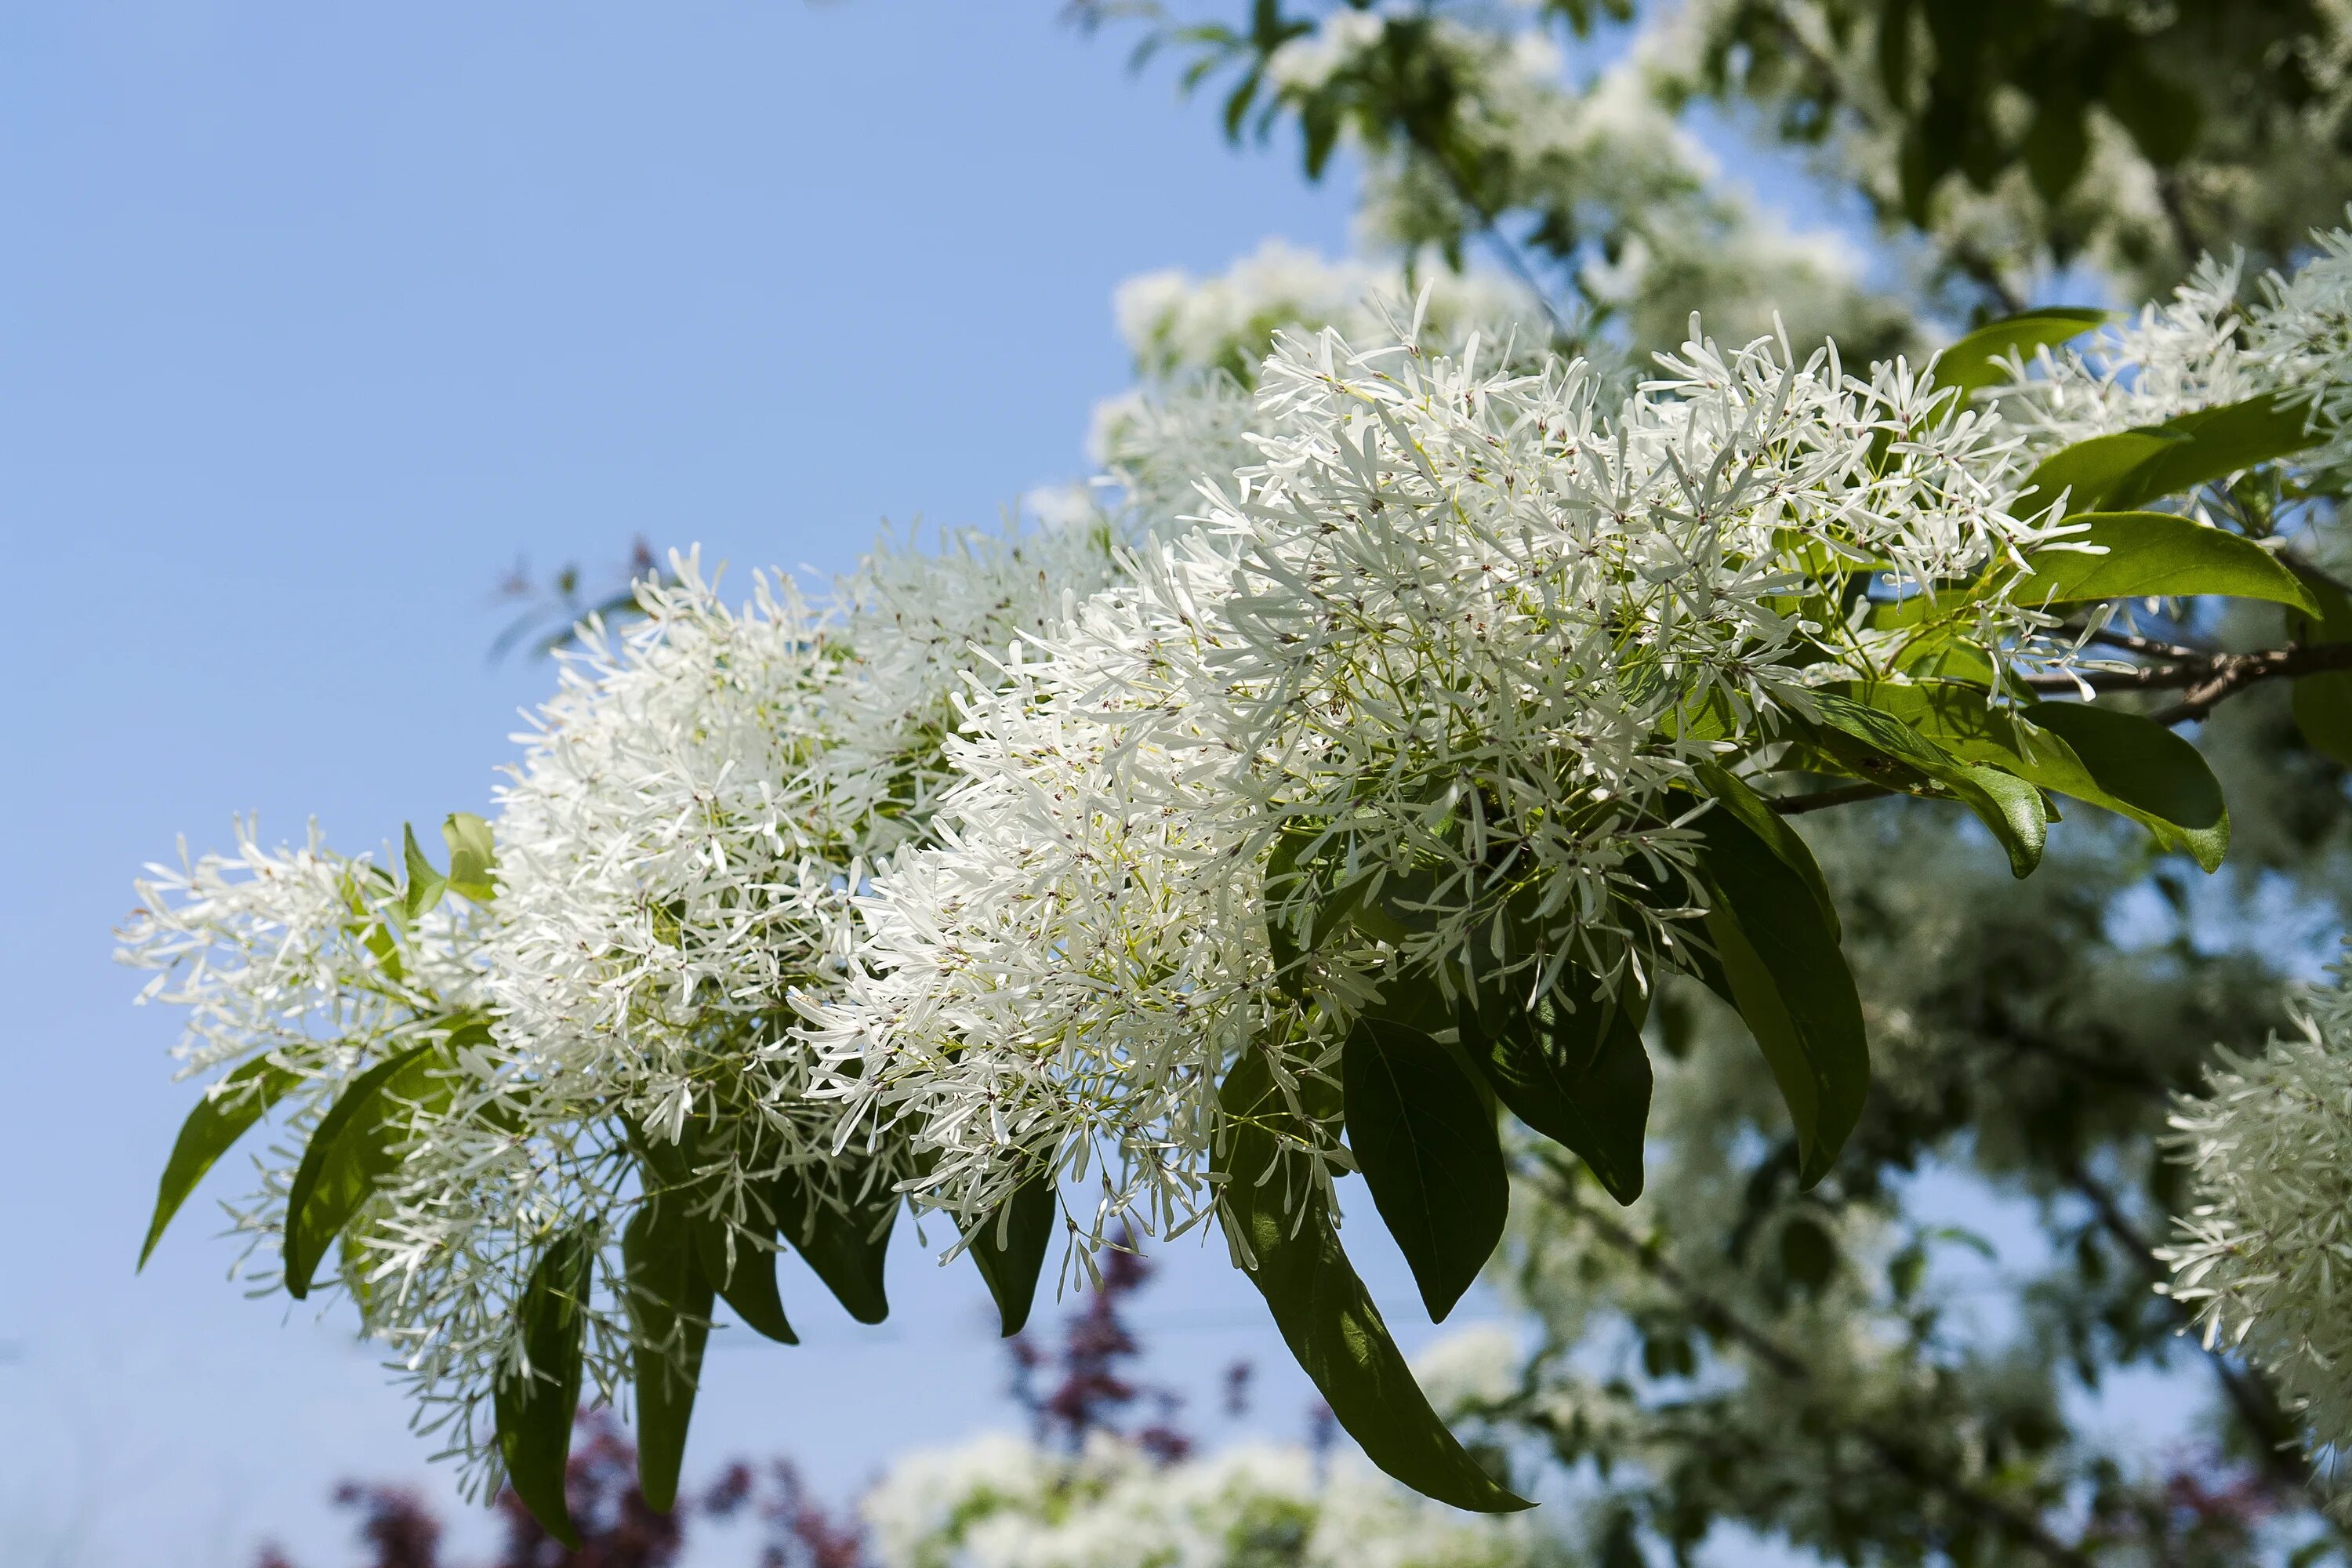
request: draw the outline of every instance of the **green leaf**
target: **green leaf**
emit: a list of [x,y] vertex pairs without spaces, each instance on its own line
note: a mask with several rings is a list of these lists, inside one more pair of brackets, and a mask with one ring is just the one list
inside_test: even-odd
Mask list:
[[2162,725],[2142,716],[2082,703],[2045,701],[2027,710],[2033,722],[2063,741],[2099,790],[2142,820],[2168,826],[2183,847],[2209,872],[2220,865],[2229,844],[2229,817],[2221,787],[2196,746]]
[[1227,1120],[1224,1139],[1212,1167],[1220,1191],[1220,1220],[1234,1247],[1236,1258],[1266,1301],[1286,1342],[1347,1432],[1378,1468],[1424,1495],[1468,1510],[1513,1511],[1531,1505],[1496,1483],[1454,1437],[1431,1407],[1342,1249],[1324,1196],[1312,1184],[1301,1155],[1285,1147],[1283,1136],[1304,1137],[1307,1131],[1282,1100],[1264,1051],[1250,1047],[1227,1070],[1219,1099]]
[[2181,439],[2153,427],[2130,430],[2089,438],[2066,447],[2043,459],[2028,476],[2017,509],[2021,516],[2031,510],[2023,498],[2033,497],[2032,506],[2047,509],[2064,493],[2066,515],[2094,510],[2103,505],[2109,494],[2133,472]]
[[[1810,693],[1822,722],[1833,731],[1940,784],[1970,808],[2004,847],[2014,876],[2024,878],[2038,865],[2046,843],[2047,810],[2037,793],[1995,769],[1962,762],[1921,734],[1895,714],[1828,689]],[[1881,781],[1907,788],[1899,775]],[[1874,696],[1884,688],[1870,688],[1864,695]]]
[[2029,571],[2017,581],[2017,596],[2021,603],[2047,605],[2146,597],[2231,596],[2276,602],[2315,616],[2320,610],[2303,583],[2260,545],[2243,537],[2168,513],[2133,511],[2089,513],[2071,520],[2088,526],[2067,542],[2103,547],[2104,554],[2046,547],[2027,556]]
[[897,1191],[879,1182],[851,1201],[847,1211],[814,1197],[793,1172],[786,1172],[771,1185],[769,1195],[780,1229],[853,1318],[864,1323],[879,1323],[888,1316],[885,1268],[888,1242],[900,1200]]
[[450,852],[451,865],[447,879],[449,887],[474,902],[487,904],[496,898],[495,873],[497,862],[492,831],[483,818],[468,813],[453,813],[444,821],[443,833]]
[[1842,936],[1842,925],[1836,907],[1814,857],[1797,829],[1743,781],[1715,763],[1702,763],[1695,768],[1695,778],[1702,789],[1753,832],[1782,862],[1804,879],[1832,936]]
[[439,903],[450,882],[426,858],[417,843],[412,827],[404,824],[403,853],[405,880],[401,900],[402,909],[411,923]]
[[264,1056],[244,1064],[211,1088],[184,1121],[160,1181],[156,1202],[137,1265],[142,1270],[169,1223],[201,1178],[241,1136],[301,1079],[294,1071],[276,1067]]
[[397,1148],[408,1106],[421,1106],[427,1114],[446,1105],[451,1096],[445,1050],[429,1043],[406,1049],[360,1074],[330,1108],[310,1138],[289,1191],[283,1258],[287,1289],[296,1300],[306,1298],[318,1266],[331,1243],[397,1163]]
[[1412,1268],[1432,1321],[1444,1321],[1498,1244],[1507,1214],[1508,1182],[1492,1114],[1454,1058],[1429,1030],[1392,1012],[1375,1009],[1360,1017],[1342,1044],[1345,1123],[1350,1147],[1383,1219]]
[[2237,403],[2195,411],[2157,425],[2091,438],[2053,454],[2029,475],[2025,490],[2045,506],[2069,489],[2066,512],[2127,511],[2301,451],[2317,442],[2305,409],[2279,394],[2266,394]]
[[[692,1224],[677,1199],[655,1196],[641,1203],[623,1231],[622,1245],[628,1307],[637,1348],[633,1351],[637,1407],[639,1486],[645,1500],[657,1513],[672,1510],[714,1301],[713,1289],[699,1263]],[[675,1342],[681,1348],[676,1356],[645,1349]]]
[[1700,869],[1715,897],[1704,924],[1720,963],[1720,976],[1709,976],[1748,1025],[1772,1071],[1796,1126],[1801,1182],[1809,1187],[1826,1173],[1858,1120],[1867,1095],[1870,1068],[1862,1013],[1850,970],[1806,883],[1732,814],[1717,811],[1700,817],[1697,826],[1705,843]]
[[[2059,702],[2035,703],[2013,710],[1991,708],[1987,690],[1956,683],[1928,681],[1908,686],[1884,684],[1868,689],[1869,704],[1894,713],[1960,760],[1989,765],[2050,791],[2128,817],[2147,828],[2167,850],[2190,852],[2209,872],[2217,866],[2227,841],[2226,813],[2219,811],[2218,790],[2174,795],[2167,804],[2192,814],[2185,820],[2170,819],[2110,791],[2063,736],[2039,721],[2058,713],[2060,721],[2106,732],[2145,724],[2191,753],[2184,758],[2162,740],[2142,737],[2134,746],[2160,752],[2168,769],[2203,765],[2192,748],[2146,719],[2109,710],[2094,710],[2095,718],[2074,720],[2083,705]],[[2117,742],[2110,737],[2104,751],[2096,735],[2090,743],[2104,756]],[[2142,792],[2140,801],[2158,798]]]
[[565,1485],[571,1428],[581,1394],[587,1295],[593,1248],[588,1230],[575,1227],[555,1236],[535,1264],[515,1313],[528,1368],[503,1368],[492,1389],[498,1440],[509,1487],[543,1529],[570,1549],[578,1550],[581,1542],[569,1513]]
[[2319,437],[2310,426],[2308,410],[2278,394],[2266,394],[2242,402],[2192,412],[2166,422],[2158,429],[2179,439],[2155,450],[2108,493],[2101,510],[2128,510],[2296,453],[2315,444]]
[[2114,312],[2086,308],[2051,307],[2025,310],[1985,324],[1959,338],[1937,356],[1932,371],[1936,386],[1959,389],[1954,408],[1966,403],[1969,394],[2002,380],[2008,357],[2012,352],[2030,359],[2038,348],[2058,346],[2112,320]]
[[1020,1332],[1028,1319],[1058,1209],[1051,1177],[1041,1173],[1021,1186],[1000,1210],[982,1220],[971,1237],[969,1249],[999,1310],[1003,1336],[1009,1338]]
[[776,1279],[777,1253],[769,1247],[761,1246],[739,1230],[733,1235],[730,1257],[729,1225],[715,1215],[698,1215],[692,1227],[700,1268],[718,1293],[734,1310],[745,1325],[764,1337],[784,1344],[798,1344],[797,1336],[786,1316]]
[[1510,1009],[1500,1024],[1467,1005],[1459,1012],[1463,1043],[1503,1103],[1527,1126],[1581,1157],[1612,1196],[1623,1205],[1639,1196],[1643,1184],[1643,1147],[1654,1079],[1641,1034],[1649,999],[1624,976],[1612,995],[1588,971],[1573,966],[1529,1009]]

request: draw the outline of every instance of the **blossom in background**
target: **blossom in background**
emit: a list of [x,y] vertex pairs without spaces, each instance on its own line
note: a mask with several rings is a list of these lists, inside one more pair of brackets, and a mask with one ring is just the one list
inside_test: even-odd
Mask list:
[[2270,1372],[2299,1409],[2318,1449],[2332,1452],[2352,1439],[2352,963],[2338,961],[2333,984],[2311,996],[2294,1032],[2273,1037],[2268,1051],[2244,1058],[2226,1054],[2200,1095],[2180,1100],[2172,1118],[2179,1154],[2195,1179],[2194,1201],[2173,1245],[2158,1253],[2174,1270],[2168,1292],[2193,1310],[2209,1342],[2241,1352]]
[[1528,1568],[1564,1561],[1560,1547],[1524,1516],[1469,1516],[1417,1496],[1348,1456],[1319,1459],[1303,1447],[1253,1444],[1163,1466],[1131,1443],[1099,1434],[1074,1457],[1007,1436],[984,1436],[956,1447],[918,1452],[898,1461],[863,1500],[873,1552],[881,1568]]

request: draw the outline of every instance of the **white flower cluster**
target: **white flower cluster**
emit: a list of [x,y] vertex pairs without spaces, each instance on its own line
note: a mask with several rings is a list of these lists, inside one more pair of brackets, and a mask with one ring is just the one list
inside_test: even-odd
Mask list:
[[1251,1444],[1163,1466],[1116,1437],[1097,1433],[1080,1454],[1067,1457],[1008,1436],[983,1436],[955,1448],[918,1452],[897,1462],[862,1505],[882,1568],[1528,1568],[1565,1560],[1526,1515],[1468,1516],[1416,1496],[1349,1457],[1319,1460],[1303,1448]]
[[[916,1196],[977,1219],[1042,1171],[1096,1180],[1094,1245],[1122,1223],[1171,1234],[1201,1217],[1221,1070],[1253,1038],[1286,1039],[1299,1071],[1319,1071],[1347,1022],[1402,963],[1437,973],[1450,987],[1542,992],[1570,962],[1633,985],[1678,955],[1676,883],[1691,848],[1673,792],[1700,762],[1771,734],[1779,713],[1805,710],[1807,682],[1859,672],[1868,651],[1848,626],[1806,619],[1800,585],[1821,560],[1887,561],[1910,583],[1959,578],[2047,537],[2003,509],[2015,480],[2013,443],[1981,417],[1934,418],[1931,388],[1895,367],[1850,378],[1828,350],[1801,361],[1769,339],[1733,352],[1696,341],[1622,406],[1605,416],[1580,363],[1526,375],[1388,342],[1359,350],[1330,331],[1282,341],[1263,372],[1254,439],[1261,458],[1215,490],[1198,530],[1143,553],[1135,575],[1014,649],[998,685],[970,699],[932,843],[877,867],[856,964],[845,988],[812,1009],[812,1043],[837,1068],[857,1119],[903,1126],[930,1169]],[[1267,921],[1304,928],[1305,905],[1265,886],[1267,851],[1280,835],[1307,838],[1338,876],[1404,913],[1395,931],[1322,933],[1312,1009],[1277,983]],[[1490,963],[1507,912],[1534,931],[1518,952]],[[2022,630],[2031,617],[1992,605],[1991,636]],[[1726,714],[1727,734],[1693,721],[1700,710]]]
[[[1862,373],[1771,336],[1729,350],[1697,334],[1632,392],[1610,368],[1525,355],[1517,317],[1482,326],[1475,290],[1439,331],[1433,289],[1415,316],[1283,335],[1254,377],[1195,380],[1120,423],[1108,445],[1116,506],[1076,505],[1051,528],[884,547],[822,604],[772,578],[735,609],[688,554],[625,632],[589,631],[498,797],[495,869],[445,893],[432,868],[257,846],[151,877],[124,940],[153,997],[187,1007],[189,1071],[268,1061],[291,1077],[286,1137],[234,1214],[252,1238],[275,1243],[303,1145],[356,1077],[417,1046],[438,1047],[434,1092],[393,1108],[394,1155],[344,1236],[339,1272],[452,1447],[495,1473],[488,1391],[522,1355],[513,1307],[551,1235],[581,1226],[597,1240],[585,1371],[610,1397],[646,1354],[618,1304],[617,1238],[657,1149],[686,1151],[697,1218],[723,1221],[730,1247],[770,1244],[760,1193],[789,1178],[835,1208],[893,1188],[971,1228],[1030,1181],[1056,1184],[1083,1262],[1123,1224],[1170,1236],[1205,1216],[1223,1069],[1260,1041],[1297,1110],[1327,1091],[1349,1023],[1409,971],[1455,994],[1540,994],[1571,964],[1633,988],[1685,959],[1696,767],[1775,741],[1822,682],[1885,673],[1870,597],[1969,578],[2063,534],[2011,509],[2032,447],[2005,408],[2094,409],[2136,396],[2225,396],[2235,371],[2120,378],[2089,359],[2047,362],[2053,391],[1958,412],[1900,362]],[[2246,318],[2263,363],[2336,374],[2346,247]],[[2221,342],[2225,289],[2217,280],[2126,342],[2140,363]],[[2003,598],[1996,579],[1970,605],[1969,640],[2033,657],[2047,617]],[[1166,339],[1217,353],[1233,324]],[[1349,1157],[1322,1142],[1308,1152],[1324,1181]]]
[[2145,305],[2134,317],[2062,351],[2042,349],[1990,395],[2038,453],[2271,393],[2310,408],[2312,421],[2327,437],[2301,462],[2336,470],[2352,458],[2345,430],[2352,407],[2352,236],[2339,229],[2314,233],[2315,257],[2290,276],[2273,271],[2262,278],[2257,299],[2248,300],[2242,262],[2203,258],[2168,301]]
[[1277,331],[1313,331],[1330,325],[1358,342],[1397,328],[1399,303],[1420,298],[1421,325],[1416,341],[1439,352],[1456,352],[1475,331],[1494,349],[1508,342],[1530,363],[1538,363],[1550,348],[1554,328],[1541,303],[1523,286],[1488,272],[1452,270],[1433,258],[1412,268],[1363,260],[1336,261],[1275,239],[1220,274],[1202,278],[1174,268],[1142,275],[1120,284],[1113,300],[1118,327],[1141,372],[1152,377],[1194,369],[1223,368],[1244,379],[1252,378]]
[[2195,1181],[2195,1203],[2173,1246],[2159,1252],[2174,1271],[2168,1292],[2195,1311],[2208,1343],[2240,1351],[2271,1373],[2303,1415],[2315,1450],[2339,1452],[2352,1443],[2352,962],[2338,963],[2335,983],[2310,998],[2294,1032],[2276,1037],[2260,1057],[2226,1057],[2200,1096],[2180,1102],[2172,1120],[2180,1157]]

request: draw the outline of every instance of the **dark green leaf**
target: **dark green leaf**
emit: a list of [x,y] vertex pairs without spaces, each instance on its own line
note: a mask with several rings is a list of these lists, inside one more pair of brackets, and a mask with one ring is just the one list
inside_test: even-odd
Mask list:
[[544,1530],[576,1552],[581,1542],[569,1513],[565,1485],[571,1429],[583,1383],[583,1350],[593,1247],[588,1231],[575,1227],[554,1237],[535,1264],[515,1311],[528,1368],[504,1368],[492,1388],[499,1449],[510,1488]]
[[1825,1174],[1859,1118],[1869,1088],[1869,1058],[1861,1009],[1850,971],[1804,880],[1729,812],[1711,812],[1698,820],[1705,844],[1701,869],[1715,897],[1705,925],[1719,963],[1718,983],[1762,1048],[1790,1111],[1797,1133],[1801,1182],[1809,1187]]
[[1459,1014],[1463,1043],[1505,1106],[1530,1129],[1559,1142],[1582,1159],[1614,1199],[1627,1205],[1639,1195],[1643,1183],[1643,1146],[1654,1079],[1641,1034],[1648,999],[1624,976],[1613,996],[1590,973],[1572,967],[1530,1009],[1506,1009],[1498,1027],[1490,1008],[1485,1015],[1465,1005]]
[[1058,1209],[1051,1178],[1041,1174],[1022,1185],[1000,1212],[984,1219],[971,1236],[969,1248],[998,1308],[1003,1337],[1018,1334],[1028,1320]]
[[327,1248],[397,1163],[398,1143],[409,1105],[431,1109],[446,1104],[451,1093],[445,1052],[431,1044],[405,1049],[358,1076],[330,1108],[310,1138],[289,1191],[283,1258],[287,1289],[295,1299],[304,1299]]
[[451,863],[447,879],[449,887],[477,903],[489,903],[495,897],[496,857],[492,831],[483,818],[468,813],[454,813],[446,819],[442,831],[450,851]]
[[2229,818],[2220,785],[2195,745],[2144,716],[2080,703],[2045,702],[2027,710],[2033,722],[2063,740],[2098,788],[2128,811],[2175,829],[2179,842],[2209,872],[2221,863],[2229,841]]
[[1286,1147],[1282,1136],[1303,1137],[1307,1131],[1284,1102],[1264,1051],[1251,1047],[1229,1069],[1219,1093],[1228,1126],[1212,1173],[1220,1183],[1220,1219],[1294,1355],[1322,1394],[1339,1423],[1381,1469],[1430,1498],[1475,1511],[1512,1511],[1530,1505],[1496,1483],[1463,1447],[1430,1406],[1343,1251],[1322,1194],[1313,1188],[1302,1157]]
[[780,1229],[853,1318],[861,1322],[878,1323],[888,1316],[885,1268],[889,1237],[899,1205],[898,1193],[878,1179],[850,1202],[846,1210],[815,1198],[795,1173],[787,1172],[770,1186],[770,1197]]
[[[2063,738],[2034,720],[2051,712],[2072,712],[2075,703],[2042,703],[2014,710],[1992,708],[1985,689],[1952,682],[1926,681],[1914,685],[1878,685],[1863,693],[1870,705],[1895,714],[1957,758],[2012,774],[2041,787],[2126,816],[2147,827],[2166,849],[2189,851],[2210,870],[2226,844],[2226,820],[2221,821],[2220,837],[2214,837],[2215,821],[2173,822],[2107,791]],[[2085,722],[2097,726],[2107,721],[2095,718]]]
[[273,1066],[265,1056],[244,1064],[210,1089],[184,1122],[160,1182],[156,1203],[138,1260],[142,1269],[169,1223],[200,1179],[243,1134],[300,1080],[295,1072]]
[[1702,789],[1750,829],[1785,864],[1805,880],[1832,936],[1843,936],[1840,917],[1817,862],[1797,829],[1741,780],[1717,763],[1700,763],[1694,775]]
[[2070,520],[2088,526],[2067,543],[2104,547],[2104,554],[2046,547],[2027,556],[2030,570],[2018,581],[2017,595],[2021,603],[2048,605],[2147,597],[2227,596],[2263,600],[2317,614],[2319,610],[2304,584],[2261,546],[2248,539],[2172,514],[2136,511],[2089,513]]
[[2058,346],[2111,320],[2112,312],[2094,309],[2053,307],[2026,310],[1995,321],[1965,334],[1936,357],[1933,374],[1937,386],[1959,389],[1959,402],[1964,403],[1969,394],[2004,379],[2006,360],[2013,352],[2030,360],[2039,347]]
[[1342,1066],[1346,1125],[1350,1147],[1385,1223],[1406,1258],[1433,1321],[1443,1321],[1475,1279],[1500,1238],[1507,1213],[1508,1182],[1492,1116],[1454,1056],[1423,1026],[1391,1012],[1374,1010],[1360,1016],[1344,1041]]
[[730,1235],[730,1226],[714,1215],[697,1215],[692,1226],[699,1265],[705,1276],[749,1329],[780,1343],[798,1344],[797,1336],[786,1316],[776,1279],[777,1253],[739,1230]]
[[[1963,803],[1991,830],[2008,855],[2013,874],[2022,879],[2039,864],[2046,841],[2046,809],[2037,792],[1994,769],[1961,761],[1918,732],[1896,714],[1830,690],[1811,694],[1823,723],[1835,731],[1942,785]],[[1864,689],[1864,697],[1875,697],[1881,687]],[[1888,781],[1905,787],[1899,778]]]
[[[672,1510],[713,1306],[713,1289],[698,1261],[692,1224],[677,1199],[656,1196],[641,1203],[623,1231],[622,1245],[628,1308],[637,1348],[633,1351],[636,1394],[640,1489],[647,1506],[663,1514]],[[646,1348],[677,1345],[676,1355]]]

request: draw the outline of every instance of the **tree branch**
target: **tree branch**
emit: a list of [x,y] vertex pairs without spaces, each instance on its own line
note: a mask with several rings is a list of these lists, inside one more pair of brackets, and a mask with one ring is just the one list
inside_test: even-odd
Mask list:
[[2216,704],[2239,690],[2264,680],[2352,669],[2352,643],[2288,647],[2247,653],[2219,652],[2176,658],[2175,662],[2142,665],[2130,668],[2024,676],[2021,684],[2037,691],[2074,691],[2087,684],[2095,691],[2185,689],[2189,694],[2181,703],[2157,715],[2160,722],[2176,723],[2203,717]]
[[[1551,1176],[1554,1199],[1613,1247],[1629,1257],[1642,1270],[1679,1297],[1695,1320],[1717,1337],[1741,1345],[1770,1373],[1795,1385],[1809,1386],[1813,1380],[1810,1365],[1768,1334],[1696,1286],[1676,1267],[1614,1218],[1589,1206],[1576,1194],[1576,1176],[1550,1154],[1538,1156]],[[1885,1464],[1906,1479],[1994,1528],[2049,1563],[2070,1568],[2092,1568],[2089,1556],[2053,1535],[2040,1519],[1958,1479],[1915,1446],[1855,1422],[1848,1428]]]

